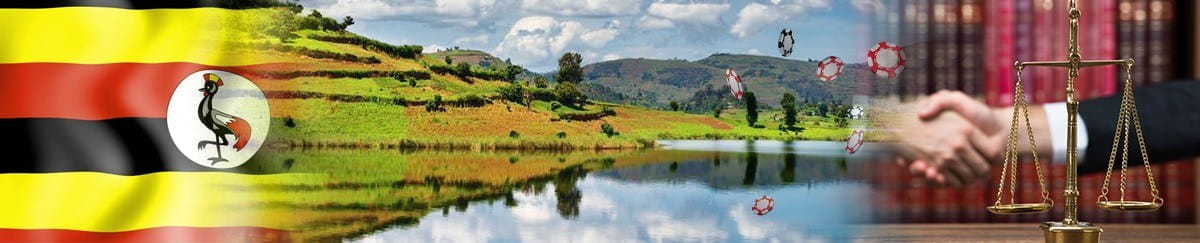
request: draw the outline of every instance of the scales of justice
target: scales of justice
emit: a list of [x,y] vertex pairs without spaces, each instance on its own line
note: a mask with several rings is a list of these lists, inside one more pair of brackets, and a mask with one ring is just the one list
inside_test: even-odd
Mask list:
[[[1032,131],[1021,80],[1021,71],[1028,66],[1058,67],[1067,69],[1066,91],[1067,121],[1066,181],[1064,189],[1065,211],[1062,221],[1041,223],[1046,242],[1098,242],[1102,229],[1097,225],[1080,221],[1077,214],[1079,190],[1077,183],[1077,115],[1079,104],[1074,97],[1074,84],[1081,68],[1111,65],[1125,65],[1126,75],[1116,129],[1103,186],[1095,205],[1105,209],[1117,211],[1154,211],[1162,206],[1163,200],[1158,193],[1149,161],[1133,96],[1131,71],[1134,64],[1134,59],[1114,60],[1082,60],[1079,52],[1078,33],[1081,12],[1077,7],[1077,0],[1069,0],[1069,15],[1068,52],[1066,61],[1015,62],[1016,77],[1013,116],[1007,142],[999,189],[995,203],[986,209],[995,214],[1017,214],[1046,212],[1055,205],[1047,189],[1032,132],[1027,132],[1041,190],[1042,201],[1037,203],[1015,203],[1018,154],[1017,150],[1019,117],[1023,116],[1027,131]],[[1136,135],[1148,180],[1152,199],[1148,201],[1128,200],[1125,195],[1130,129],[1131,124]],[[1109,181],[1119,150],[1121,155],[1120,195],[1109,199]],[[1003,197],[1006,179],[1009,183],[1009,197],[1006,204]]]

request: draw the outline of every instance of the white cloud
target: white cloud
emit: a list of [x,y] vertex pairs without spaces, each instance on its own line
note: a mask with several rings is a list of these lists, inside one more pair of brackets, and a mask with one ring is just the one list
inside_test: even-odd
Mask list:
[[610,53],[605,55],[600,59],[603,61],[608,61],[620,59],[622,57],[619,55],[614,53]]
[[664,19],[655,17],[647,16],[643,16],[639,21],[638,27],[642,29],[650,30],[659,29],[671,28],[675,27],[674,23],[669,20]]
[[748,36],[760,32],[766,26],[784,21],[797,16],[804,16],[810,11],[814,10],[829,9],[830,5],[829,0],[773,0],[771,5],[756,3],[752,3],[747,5],[739,12],[737,20],[734,25],[730,28],[730,33],[739,38],[744,38]]
[[854,7],[859,11],[864,12],[873,12],[878,10],[882,10],[883,4],[878,0],[852,0],[851,2]]
[[436,44],[430,44],[426,45],[423,45],[423,49],[422,52],[427,54],[436,52],[440,50],[446,49],[446,47]]
[[[550,16],[532,16],[522,18],[515,23],[495,49],[497,56],[511,57],[515,63],[528,66],[537,66],[555,58],[569,48],[576,49],[583,47],[599,48],[603,47],[616,38],[619,34],[620,21],[614,20],[599,28],[590,28],[577,21],[560,21]],[[599,55],[592,50],[582,51],[586,60],[595,60]]]
[[762,54],[760,50],[755,48],[751,48],[753,49],[748,49],[747,52],[749,54],[756,55],[760,55]]
[[398,0],[394,1],[380,0],[332,0],[332,2],[324,1],[314,4],[307,4],[322,12],[327,16],[352,16],[359,20],[379,20],[388,19],[411,20],[437,25],[451,25],[465,27],[477,27],[482,23],[491,23],[490,19],[496,17],[494,10],[496,6],[496,0]]
[[453,43],[458,45],[467,44],[486,44],[490,39],[489,35],[483,34],[484,35],[471,36],[463,37],[453,40]]
[[535,13],[564,16],[590,16],[605,17],[634,15],[640,12],[641,4],[640,0],[522,0],[521,8],[527,11]]
[[667,3],[657,2],[649,5],[647,9],[647,18],[653,18],[649,20],[643,18],[642,23],[646,24],[648,21],[651,26],[661,27],[665,25],[661,21],[666,21],[676,25],[694,25],[712,27],[722,26],[721,15],[730,8],[730,4],[700,3]]
[[606,44],[616,38],[619,33],[618,29],[614,27],[605,28],[588,31],[580,36],[581,40],[590,47],[597,48],[603,47]]

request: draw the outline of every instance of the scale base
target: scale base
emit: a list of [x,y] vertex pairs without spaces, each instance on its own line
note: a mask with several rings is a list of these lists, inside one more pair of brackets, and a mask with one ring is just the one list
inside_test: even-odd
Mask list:
[[1074,225],[1068,225],[1061,222],[1046,222],[1041,224],[1045,237],[1045,242],[1061,243],[1064,242],[1098,242],[1100,235],[1103,231],[1101,227],[1085,222],[1080,222]]

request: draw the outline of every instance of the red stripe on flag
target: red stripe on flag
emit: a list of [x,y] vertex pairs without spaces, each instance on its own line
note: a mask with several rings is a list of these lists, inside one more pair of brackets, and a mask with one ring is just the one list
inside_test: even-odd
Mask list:
[[253,80],[259,71],[278,70],[286,64],[264,64],[232,67],[210,66],[192,63],[157,63],[153,64],[133,63],[89,64],[40,63],[20,63],[16,64],[0,64],[0,118],[60,118],[86,120],[99,120],[124,117],[165,118],[170,97],[181,80],[193,72],[212,69],[233,72]]
[[34,230],[16,229],[0,229],[0,243],[15,242],[149,242],[157,243],[162,242],[291,242],[290,231],[257,227],[158,227],[138,230],[115,232],[98,232],[52,229],[38,229]]

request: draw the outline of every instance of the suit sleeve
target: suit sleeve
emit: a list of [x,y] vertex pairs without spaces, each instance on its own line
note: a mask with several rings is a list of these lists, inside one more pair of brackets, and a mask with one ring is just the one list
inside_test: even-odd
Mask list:
[[[1134,96],[1146,145],[1151,163],[1164,162],[1200,156],[1200,81],[1188,80],[1171,82],[1135,89]],[[1105,170],[1110,157],[1120,104],[1121,94],[1113,96],[1081,102],[1079,112],[1081,119],[1085,121],[1089,145],[1083,153],[1085,160],[1078,166],[1082,172],[1096,172]],[[1135,127],[1131,125],[1129,133],[1129,166],[1139,166],[1143,164],[1136,135]],[[1121,154],[1117,153],[1116,159],[1119,164]],[[1117,147],[1123,146],[1118,142]]]

